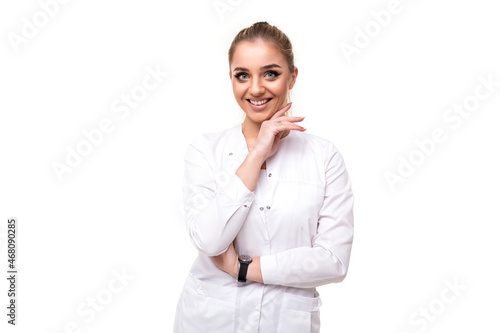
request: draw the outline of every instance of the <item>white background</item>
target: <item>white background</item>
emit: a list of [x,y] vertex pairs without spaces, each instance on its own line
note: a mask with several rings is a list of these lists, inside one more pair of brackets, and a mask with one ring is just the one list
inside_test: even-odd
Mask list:
[[[383,333],[444,332],[497,332],[500,328],[498,244],[500,162],[498,157],[500,85],[455,129],[443,117],[449,109],[474,95],[480,76],[500,82],[500,50],[498,10],[490,0],[458,1],[400,0],[399,10],[380,31],[372,30],[369,43],[347,58],[341,49],[342,42],[354,45],[359,29],[376,28],[373,12],[388,8],[390,1],[230,1],[231,9],[219,16],[211,1],[76,1],[60,4],[58,10],[38,32],[16,47],[11,41],[13,35],[22,36],[23,26],[41,11],[40,1],[26,0],[0,3],[0,88],[0,220],[1,266],[6,275],[6,218],[18,217],[18,325],[14,328],[6,323],[7,280],[0,282],[1,332],[61,333],[73,321],[82,332],[171,332],[177,299],[196,253],[187,235],[181,211],[182,197],[183,154],[188,142],[201,132],[216,132],[241,123],[244,114],[235,101],[228,76],[227,50],[238,31],[258,21],[267,21],[283,30],[293,43],[299,75],[292,93],[293,114],[307,116],[302,123],[309,132],[329,139],[340,149],[353,183],[355,198],[355,235],[348,277],[341,283],[319,287],[322,300],[322,332],[379,332]],[[105,117],[113,121],[114,130],[59,181],[52,163],[65,163],[68,145],[74,149]],[[112,103],[142,83],[148,66],[170,73],[124,120],[113,111]],[[418,156],[416,140],[429,139],[434,128],[441,128],[447,135],[393,191],[384,177],[385,172],[398,173],[399,157]],[[76,312],[92,298],[113,295],[92,320]],[[123,270],[132,278],[119,293],[106,292],[114,274]],[[465,287],[453,293],[446,281]],[[417,313],[430,306],[428,319]]]

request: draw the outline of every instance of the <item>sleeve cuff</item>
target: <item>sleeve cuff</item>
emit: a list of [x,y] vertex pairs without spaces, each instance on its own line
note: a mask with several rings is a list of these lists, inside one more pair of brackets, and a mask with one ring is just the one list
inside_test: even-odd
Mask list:
[[260,257],[261,272],[264,284],[281,284],[281,278],[278,267],[276,255],[265,255]]

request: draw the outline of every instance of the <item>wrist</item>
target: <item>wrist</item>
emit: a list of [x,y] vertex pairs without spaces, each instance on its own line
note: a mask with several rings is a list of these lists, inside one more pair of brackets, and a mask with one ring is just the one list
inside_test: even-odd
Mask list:
[[247,157],[249,159],[256,162],[259,166],[265,162],[266,160],[266,159],[265,155],[259,152],[254,149],[252,149],[249,153]]
[[238,274],[239,270],[239,265],[238,256],[236,256],[236,261],[227,266],[226,270],[225,268],[226,273],[230,274],[232,277],[236,278]]
[[238,276],[239,270],[240,268],[240,264],[238,259],[237,258],[235,265],[234,264],[230,273],[231,274],[233,278],[237,278]]
[[256,257],[252,258],[252,263],[249,265],[247,275],[247,279],[250,280],[257,282],[263,283],[263,281],[260,263],[260,257]]

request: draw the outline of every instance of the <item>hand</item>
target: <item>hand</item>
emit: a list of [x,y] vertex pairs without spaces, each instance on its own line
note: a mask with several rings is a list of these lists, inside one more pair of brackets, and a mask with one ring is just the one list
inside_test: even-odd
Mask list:
[[269,157],[275,154],[278,148],[281,137],[285,130],[295,130],[304,131],[307,129],[297,124],[292,123],[301,121],[306,117],[302,116],[297,117],[283,116],[283,115],[291,106],[291,102],[284,107],[276,112],[270,119],[262,122],[256,141],[254,148],[255,153],[259,154],[265,160]]
[[227,250],[223,253],[217,256],[213,256],[211,257],[216,266],[220,269],[226,272],[236,278],[238,273],[238,256],[234,248],[233,241],[229,246]]

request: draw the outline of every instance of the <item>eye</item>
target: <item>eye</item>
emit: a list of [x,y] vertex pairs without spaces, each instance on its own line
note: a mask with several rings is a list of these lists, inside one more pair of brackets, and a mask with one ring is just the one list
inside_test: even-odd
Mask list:
[[273,75],[268,78],[275,78],[279,76],[280,75],[282,74],[275,71],[271,70],[267,72],[266,73],[265,75],[269,74]]
[[246,78],[242,78],[242,76],[246,76],[247,74],[243,72],[240,72],[234,75],[234,77],[235,77],[239,80],[243,80]]

